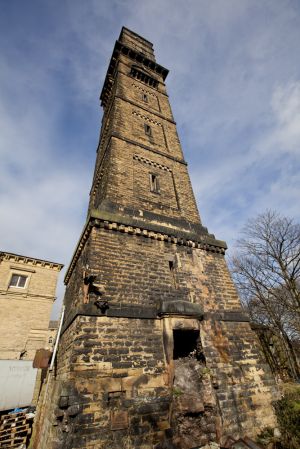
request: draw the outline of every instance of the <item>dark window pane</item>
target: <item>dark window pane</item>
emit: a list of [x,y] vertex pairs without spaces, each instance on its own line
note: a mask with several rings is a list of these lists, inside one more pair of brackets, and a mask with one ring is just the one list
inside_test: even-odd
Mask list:
[[156,175],[152,174],[150,174],[150,191],[155,193],[159,193],[159,188],[158,177]]
[[147,124],[144,124],[145,133],[149,136],[150,136],[152,135],[151,131],[151,127]]
[[26,277],[24,276],[19,276],[19,281],[18,286],[20,287],[24,287],[26,282]]
[[18,280],[18,275],[13,275],[10,282],[10,286],[17,286]]

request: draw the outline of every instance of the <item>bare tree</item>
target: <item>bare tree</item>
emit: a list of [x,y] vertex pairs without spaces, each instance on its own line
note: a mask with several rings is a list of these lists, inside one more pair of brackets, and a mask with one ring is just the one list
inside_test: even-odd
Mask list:
[[248,309],[252,320],[257,323],[265,325],[280,337],[285,348],[291,374],[295,378],[300,377],[300,369],[294,343],[299,342],[300,337],[300,225],[292,220],[273,211],[266,212],[247,222],[242,231],[242,236],[237,242],[237,251],[231,259],[230,264],[234,280],[241,296],[243,303]]

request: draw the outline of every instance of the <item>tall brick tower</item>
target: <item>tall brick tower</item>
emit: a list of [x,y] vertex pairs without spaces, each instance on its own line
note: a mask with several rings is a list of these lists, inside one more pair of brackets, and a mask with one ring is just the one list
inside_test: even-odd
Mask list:
[[50,381],[46,394],[46,415],[39,429],[39,449],[109,449],[127,449],[198,448],[210,441],[224,442],[228,436],[252,436],[265,426],[274,426],[275,420],[270,403],[273,396],[273,381],[247,317],[243,312],[224,259],[226,244],[212,236],[201,223],[165,87],[168,70],[156,63],[152,43],[123,27],[115,45],[101,95],[104,112],[86,224],[66,275],[65,316],[55,375]]

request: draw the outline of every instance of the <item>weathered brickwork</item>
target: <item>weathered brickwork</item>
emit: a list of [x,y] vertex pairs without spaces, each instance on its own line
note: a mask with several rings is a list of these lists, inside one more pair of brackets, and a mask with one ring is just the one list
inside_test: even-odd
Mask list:
[[156,63],[151,43],[123,28],[114,50],[101,96],[104,113],[90,200],[87,222],[66,275],[65,316],[54,375],[49,376],[48,387],[44,389],[44,402],[39,407],[34,447],[41,449],[120,449],[189,449],[202,446],[211,441],[224,443],[227,437],[254,436],[264,427],[276,425],[271,403],[276,394],[274,382],[248,318],[242,309],[224,259],[226,244],[212,236],[201,223],[164,84],[168,71]]
[[[199,216],[189,179],[186,165],[179,163],[160,154],[152,152],[149,148],[142,148],[118,137],[112,137],[99,172],[99,185],[92,191],[96,201],[91,205],[96,208],[102,201],[102,208],[108,202],[144,210],[166,215],[165,220],[171,217],[181,219],[189,216],[189,221],[199,224]],[[150,192],[150,174],[158,175],[159,193]],[[109,176],[105,174],[109,168]]]

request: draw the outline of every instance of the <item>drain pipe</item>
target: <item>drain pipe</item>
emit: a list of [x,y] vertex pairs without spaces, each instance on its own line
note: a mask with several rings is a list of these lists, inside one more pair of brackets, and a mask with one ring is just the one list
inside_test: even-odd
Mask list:
[[47,381],[44,395],[43,402],[43,406],[45,403],[48,391],[49,381],[53,367],[57,351],[59,339],[60,337],[63,320],[65,311],[65,307],[63,304],[59,327],[57,335],[55,344],[51,361],[50,366],[48,372]]
[[65,305],[63,305],[62,310],[62,312],[59,327],[57,335],[55,344],[51,361],[49,369],[50,373],[53,369],[53,367],[57,351],[59,341],[64,317],[65,309]]
[[65,309],[65,305],[63,305],[62,310],[59,327],[57,334],[56,340],[50,365],[48,372],[47,381],[44,395],[43,402],[43,406],[45,403],[48,391],[49,381],[53,368],[54,363],[56,355],[62,327],[64,317]]
[[38,419],[36,424],[35,433],[33,436],[33,441],[30,445],[30,448],[37,448],[36,444],[40,445],[39,444],[40,431],[42,427],[45,417],[45,408],[44,408],[47,398],[50,378],[52,374],[53,367],[56,355],[62,327],[64,316],[65,311],[65,307],[63,304],[62,310],[59,327],[57,334],[56,340],[51,361],[50,366],[48,371],[44,394],[41,405],[38,404],[39,409],[38,414]]

